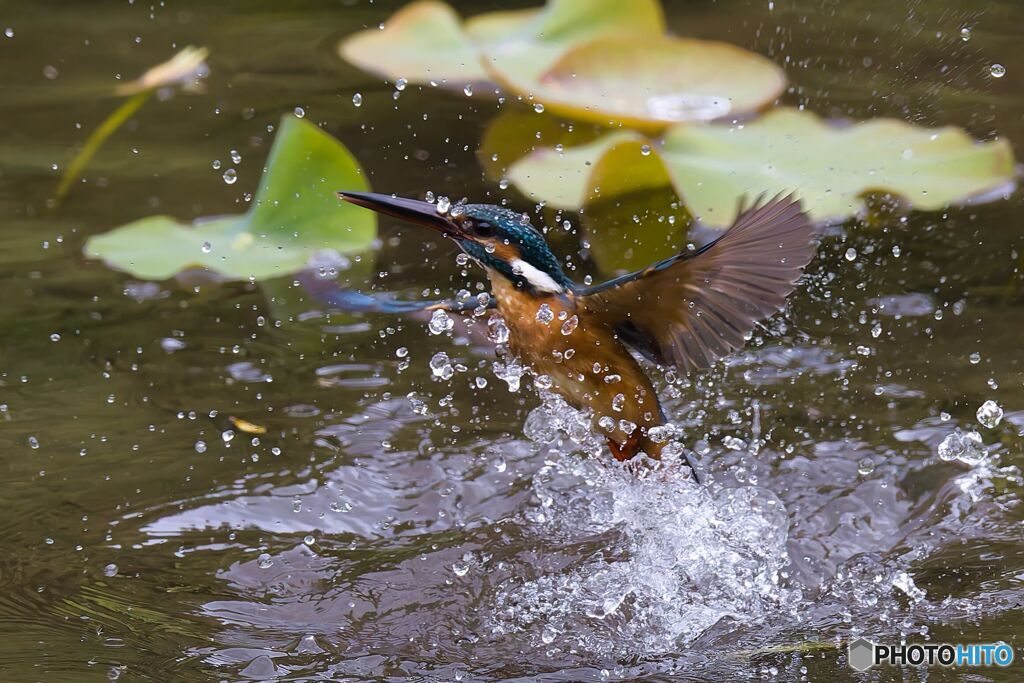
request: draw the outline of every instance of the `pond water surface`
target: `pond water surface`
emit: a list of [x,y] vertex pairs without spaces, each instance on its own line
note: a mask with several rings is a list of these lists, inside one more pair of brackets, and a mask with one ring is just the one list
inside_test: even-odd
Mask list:
[[[432,336],[423,317],[324,314],[290,279],[261,284],[136,280],[80,255],[86,237],[155,212],[192,217],[241,211],[257,183],[276,121],[296,108],[343,141],[364,165],[376,190],[420,197],[426,190],[533,210],[531,201],[485,177],[475,154],[488,121],[511,105],[409,85],[396,100],[394,86],[340,62],[333,49],[338,37],[386,19],[400,2],[30,2],[0,6],[0,252],[0,635],[0,676],[5,680],[407,680],[846,679],[845,643],[862,633],[883,641],[1007,641],[1018,650],[1015,670],[978,670],[972,680],[1020,680],[1024,559],[1020,472],[1024,426],[1024,207],[1018,192],[987,204],[831,227],[788,310],[760,328],[746,349],[713,369],[685,379],[657,375],[667,409],[710,480],[702,487],[670,475],[641,478],[582,455],[567,433],[588,441],[573,413],[536,395],[526,377],[516,393],[496,374],[484,321]],[[793,86],[783,99],[833,117],[892,116],[926,125],[957,124],[981,139],[1001,135],[1024,144],[1024,5],[1016,2],[775,0],[667,3],[670,27],[679,34],[728,40],[767,55],[785,67]],[[150,103],[110,140],[62,206],[51,202],[61,172],[85,137],[118,103],[105,93],[189,43],[212,48],[206,93]],[[453,246],[384,219],[380,250],[353,267],[352,281],[408,294],[474,289],[483,274],[456,264]],[[661,221],[672,198],[656,193],[594,211],[638,213],[637,240],[669,249]],[[988,454],[978,462],[939,459],[937,446],[957,428],[979,432]],[[586,274],[605,276],[581,249],[578,215],[556,232],[552,243]],[[962,671],[887,670],[870,673],[875,680],[954,680]],[[990,398],[1006,411],[997,427],[980,426],[975,411]],[[436,378],[429,360],[444,351],[455,368],[451,379]],[[232,149],[241,154],[236,184],[221,178]],[[231,416],[268,428],[258,437],[235,428]],[[462,2],[464,13],[516,5]],[[617,227],[585,226],[592,244]]]

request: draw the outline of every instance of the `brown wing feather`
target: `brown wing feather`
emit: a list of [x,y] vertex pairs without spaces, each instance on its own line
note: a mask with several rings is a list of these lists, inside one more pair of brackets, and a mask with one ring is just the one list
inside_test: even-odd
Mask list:
[[621,338],[661,362],[673,364],[686,372],[711,365],[715,360],[743,346],[744,339],[755,323],[780,309],[815,251],[813,226],[797,200],[789,195],[743,211],[725,234],[695,255],[681,255],[583,294],[580,301],[588,311],[627,331]]

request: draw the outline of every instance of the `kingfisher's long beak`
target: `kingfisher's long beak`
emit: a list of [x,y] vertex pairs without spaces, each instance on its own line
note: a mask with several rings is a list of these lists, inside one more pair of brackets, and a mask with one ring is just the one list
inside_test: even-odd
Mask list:
[[337,195],[340,199],[385,215],[396,217],[414,224],[432,229],[452,238],[462,238],[467,237],[459,225],[446,214],[438,212],[436,205],[428,202],[375,193],[339,191]]

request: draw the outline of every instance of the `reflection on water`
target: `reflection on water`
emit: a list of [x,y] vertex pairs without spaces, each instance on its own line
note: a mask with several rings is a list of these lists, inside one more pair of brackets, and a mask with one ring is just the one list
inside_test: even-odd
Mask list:
[[[181,3],[91,7],[65,2],[57,13],[24,2],[7,9],[14,38],[0,37],[8,130],[0,179],[0,448],[4,465],[0,607],[4,680],[159,679],[493,679],[547,675],[559,680],[848,677],[842,646],[851,636],[986,642],[1019,639],[1024,551],[1020,542],[1024,375],[1020,365],[1022,212],[1019,199],[834,228],[788,310],[758,329],[745,350],[698,377],[656,376],[675,429],[673,450],[698,460],[705,483],[697,486],[679,467],[634,473],[585,453],[602,450],[578,415],[556,400],[538,400],[530,377],[507,361],[496,365],[489,338],[503,333],[486,315],[470,323],[410,317],[326,314],[295,283],[136,282],[78,256],[85,237],[159,210],[182,218],[236,212],[257,180],[271,137],[266,128],[298,105],[353,149],[378,191],[525,202],[482,177],[475,150],[496,103],[410,87],[401,92],[336,62],[332,33],[378,23],[393,7],[249,4]],[[674,31],[750,45],[785,65],[795,87],[786,100],[834,116],[888,115],[1024,140],[1024,103],[1012,84],[1024,68],[1019,48],[1020,5],[986,3],[985,15],[945,1],[906,11],[881,2],[736,2],[668,7]],[[112,103],[78,96],[164,59],[170,43],[211,46],[208,94],[153,103],[112,140],[61,210],[47,210],[60,167]],[[382,290],[435,298],[463,289],[475,295],[481,274],[456,262],[451,246],[385,221],[379,254],[345,270]],[[670,196],[636,196],[614,221],[618,245],[640,224],[661,249],[702,235],[676,235]],[[581,248],[576,216],[548,237],[584,274],[605,275]],[[968,457],[940,458],[950,437],[975,433],[982,443]],[[241,149],[237,183],[226,184],[211,163]],[[607,234],[597,220],[585,236],[597,254]],[[985,75],[994,61],[1007,67],[998,84]]]

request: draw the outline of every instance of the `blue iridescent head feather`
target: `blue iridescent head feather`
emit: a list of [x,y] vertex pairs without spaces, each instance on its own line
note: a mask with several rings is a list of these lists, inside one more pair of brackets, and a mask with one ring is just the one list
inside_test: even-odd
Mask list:
[[[495,270],[524,289],[537,293],[570,290],[573,286],[571,280],[564,274],[557,259],[548,246],[544,238],[530,223],[527,216],[497,205],[471,204],[462,206],[462,212],[457,219],[465,230],[476,238],[459,240],[460,245],[467,254],[487,268]],[[521,264],[502,257],[499,250],[490,251],[484,246],[488,240],[513,247]]]

